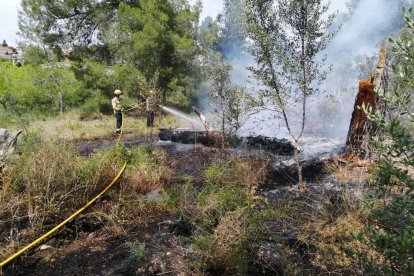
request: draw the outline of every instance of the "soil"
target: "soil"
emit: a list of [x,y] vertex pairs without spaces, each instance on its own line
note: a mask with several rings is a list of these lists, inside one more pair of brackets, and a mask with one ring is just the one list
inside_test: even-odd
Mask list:
[[[178,275],[186,270],[184,259],[187,253],[181,245],[180,236],[176,236],[173,231],[174,227],[174,217],[162,216],[156,220],[145,226],[128,229],[127,233],[115,236],[105,228],[90,233],[84,232],[75,240],[64,240],[61,245],[49,247],[43,250],[39,248],[31,252],[27,256],[16,261],[4,271],[4,275],[156,275],[160,273]],[[144,253],[140,255],[134,252],[134,248],[140,245],[145,246]],[[57,241],[48,241],[52,244]]]
[[[87,220],[77,219],[67,226],[62,232],[45,243],[51,247],[40,246],[14,261],[3,270],[3,275],[191,275],[190,265],[193,257],[189,244],[192,230],[191,225],[177,214],[172,214],[159,209],[155,214],[142,225],[129,225],[117,234],[98,222]],[[203,171],[219,151],[213,148],[191,145],[185,145],[168,142],[157,142],[156,137],[150,138],[134,138],[126,134],[122,143],[127,146],[146,145],[153,145],[162,147],[167,153],[168,166],[174,171],[177,177],[191,176],[197,186],[203,185]],[[267,183],[258,190],[259,194],[263,195],[276,204],[279,198],[293,195],[300,196],[294,183],[295,171],[292,166],[276,167],[269,170]],[[307,162],[304,167],[305,180],[310,183],[316,183],[322,180],[331,179],[325,168],[325,161],[314,159]],[[88,155],[95,151],[112,146],[117,140],[118,136],[110,136],[100,140],[76,141],[75,145],[81,155]],[[303,250],[294,240],[293,235],[287,235],[286,244],[294,243],[298,250]],[[337,186],[330,181],[326,181],[332,186],[327,185],[323,188],[334,190]],[[275,231],[279,231],[282,225],[275,225]],[[320,187],[311,185],[310,189],[320,189]]]

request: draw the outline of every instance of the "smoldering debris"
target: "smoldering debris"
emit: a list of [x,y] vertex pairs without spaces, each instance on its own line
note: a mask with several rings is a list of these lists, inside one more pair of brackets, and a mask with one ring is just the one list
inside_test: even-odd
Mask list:
[[[290,140],[284,139],[280,139],[273,137],[260,136],[238,137],[234,136],[226,139],[226,143],[233,147],[238,147],[245,146],[247,150],[251,149],[256,150],[261,150],[279,155],[288,155],[290,156],[294,154],[294,147]],[[209,133],[205,131],[194,131],[186,129],[181,129],[161,128],[159,134],[160,141],[168,141],[185,144],[201,144],[207,146],[219,146],[222,141],[222,137],[221,132],[215,131]]]

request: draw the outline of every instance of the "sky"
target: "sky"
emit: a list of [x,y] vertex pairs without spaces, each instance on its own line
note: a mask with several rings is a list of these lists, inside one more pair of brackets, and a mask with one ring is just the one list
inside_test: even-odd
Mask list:
[[18,17],[17,12],[20,0],[0,0],[0,38],[1,42],[5,39],[9,46],[17,46],[17,37],[16,33],[18,32]]
[[[11,46],[17,46],[18,37],[16,34],[18,31],[18,13],[17,11],[19,6],[20,0],[0,0],[0,37],[1,41],[5,40]],[[202,0],[203,4],[203,9],[200,18],[201,20],[208,16],[215,18],[220,11],[222,10],[223,6],[223,0]],[[331,10],[341,10],[345,8],[345,4],[346,0],[331,0]],[[190,0],[191,4],[195,2],[195,0]]]

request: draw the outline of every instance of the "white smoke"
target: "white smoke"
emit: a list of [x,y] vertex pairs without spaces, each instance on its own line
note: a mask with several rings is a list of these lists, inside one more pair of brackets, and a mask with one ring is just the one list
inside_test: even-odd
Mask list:
[[[202,0],[202,10],[200,16],[201,21],[208,16],[213,17],[211,18],[215,19],[219,13],[221,13],[221,12],[223,8],[223,1],[221,0]],[[198,0],[190,0],[190,4],[194,5],[197,1]]]
[[[356,58],[361,55],[371,56],[378,55],[381,41],[385,41],[388,37],[392,36],[402,23],[402,6],[413,3],[412,0],[358,0],[354,9],[346,17],[348,0],[332,0],[330,6],[329,13],[336,13],[338,19],[344,20],[340,29],[325,51],[328,65],[332,65],[332,71],[328,76],[324,87],[320,87],[323,92],[313,99],[309,106],[307,121],[307,135],[314,135],[344,140],[347,133],[353,108],[359,80],[356,65]],[[282,124],[276,118],[272,118],[271,112],[264,112],[255,116],[242,129],[244,135],[252,133],[269,136],[286,137],[287,135]],[[245,68],[254,64],[253,58],[243,49],[229,49],[226,53],[227,61],[234,67],[231,76],[233,84],[245,85],[248,87],[250,72]],[[214,18],[220,12],[217,7],[223,8],[222,1],[216,0],[212,1],[204,0],[201,20],[208,14]]]
[[[359,0],[354,11],[348,17],[337,34],[328,47],[325,52],[327,56],[327,62],[333,66],[332,71],[325,83],[326,93],[315,100],[319,103],[314,104],[314,109],[310,111],[311,116],[308,121],[311,126],[309,130],[312,131],[312,127],[318,124],[322,129],[315,127],[316,131],[324,136],[327,136],[338,139],[345,139],[348,130],[352,112],[354,107],[354,101],[359,80],[358,77],[358,71],[355,65],[361,55],[377,57],[380,51],[380,43],[387,40],[387,38],[395,34],[396,30],[402,25],[402,6],[408,3],[406,0]],[[366,79],[371,78],[367,72]],[[374,71],[375,67],[370,69]]]
[[[328,65],[332,65],[332,70],[327,79],[321,93],[312,99],[308,110],[306,131],[308,135],[334,138],[340,140],[344,140],[348,130],[358,84],[358,71],[356,67],[357,57],[361,55],[371,56],[379,54],[381,42],[392,36],[402,23],[402,6],[413,1],[401,0],[358,0],[355,8],[347,17],[343,16],[347,12],[345,0],[336,0],[331,2],[330,13],[337,13],[339,18],[345,19],[340,29],[325,51]],[[266,116],[264,120],[267,125],[271,121],[274,127],[265,127],[258,134],[268,135],[273,131],[276,136],[280,137],[288,135],[280,127],[280,123],[275,120],[270,120]],[[243,64],[237,63],[233,65],[236,69],[237,75],[241,76],[242,69],[251,64],[249,59],[243,58],[234,60],[249,60]],[[258,129],[257,123],[251,123],[244,128],[248,131],[253,128]],[[241,83],[240,76],[236,82]],[[251,120],[257,122],[258,118]],[[367,74],[366,78],[371,77]]]

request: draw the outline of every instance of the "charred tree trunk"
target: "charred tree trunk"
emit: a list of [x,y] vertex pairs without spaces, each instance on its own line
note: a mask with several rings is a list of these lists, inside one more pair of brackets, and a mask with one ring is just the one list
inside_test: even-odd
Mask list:
[[387,55],[385,46],[383,46],[380,54],[376,72],[371,76],[371,80],[361,80],[359,83],[359,90],[355,102],[345,147],[342,153],[343,157],[350,159],[356,157],[363,160],[370,158],[372,153],[372,148],[371,137],[378,134],[378,129],[373,122],[369,121],[363,110],[359,109],[363,105],[368,106],[368,105],[372,107],[373,112],[379,110],[384,113],[385,111],[385,105],[374,92],[375,89],[387,89],[387,76],[385,68],[386,58]]

